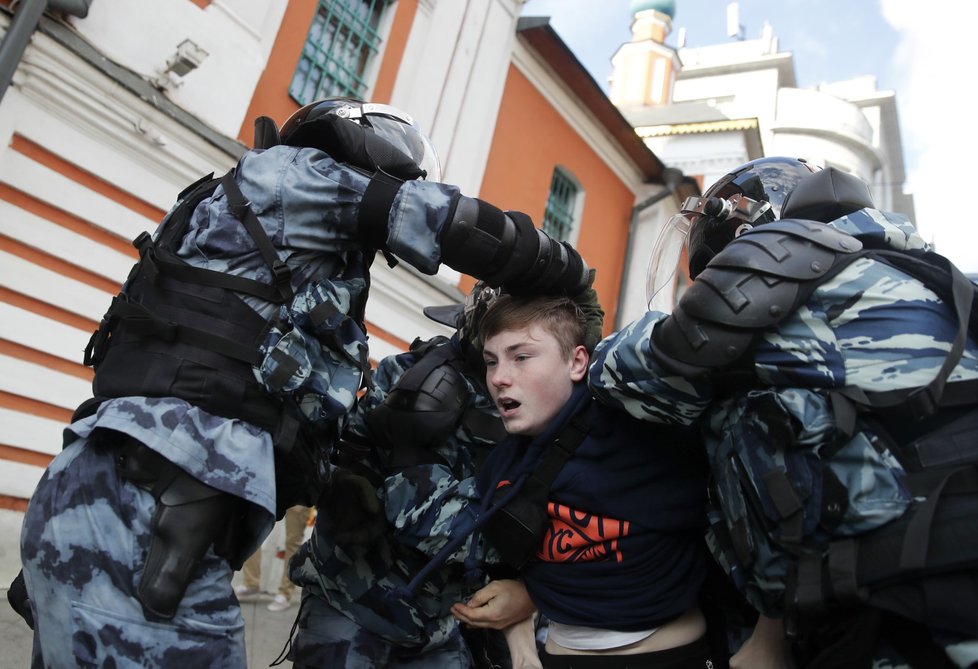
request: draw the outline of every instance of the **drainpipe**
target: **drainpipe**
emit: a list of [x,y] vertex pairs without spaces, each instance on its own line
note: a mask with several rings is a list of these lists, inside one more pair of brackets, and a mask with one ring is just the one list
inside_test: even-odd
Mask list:
[[1,101],[9,85],[43,13],[49,11],[65,13],[84,19],[93,0],[24,0],[17,5],[16,10],[0,45],[0,99]]
[[677,187],[685,178],[683,172],[677,168],[671,167],[665,167],[662,174],[664,188],[650,197],[634,206],[631,212],[625,254],[625,263],[623,273],[623,284],[619,292],[616,310],[616,330],[622,326],[621,315],[625,297],[625,288],[631,273],[632,252],[639,214],[649,207],[670,196],[674,195]]

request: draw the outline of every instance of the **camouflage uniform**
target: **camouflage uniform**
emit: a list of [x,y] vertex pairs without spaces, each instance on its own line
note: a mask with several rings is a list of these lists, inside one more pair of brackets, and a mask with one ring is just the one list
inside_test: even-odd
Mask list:
[[[403,537],[398,531],[398,516],[413,514],[418,509],[438,504],[443,496],[457,491],[457,478],[472,479],[478,451],[490,447],[493,443],[473,434],[463,420],[453,435],[434,450],[445,464],[419,463],[387,478],[378,494],[394,512],[389,531],[371,542],[362,544],[338,543],[334,538],[328,511],[319,511],[311,539],[302,546],[290,562],[290,576],[304,591],[297,632],[289,658],[298,666],[339,666],[369,669],[381,667],[465,668],[472,662],[449,608],[467,597],[461,565],[451,562],[431,574],[414,593],[405,593],[409,581],[428,563],[428,556],[417,550],[416,542],[439,541],[438,528],[430,529],[429,537]],[[347,431],[354,437],[367,442],[364,414],[381,403],[403,373],[417,361],[412,353],[387,357],[378,364],[372,389],[363,397],[352,417]],[[470,407],[495,418],[495,407],[479,385],[466,378]],[[415,495],[410,500],[401,495],[405,476],[423,483],[410,491]]]
[[[934,378],[946,357],[957,330],[955,314],[921,283],[885,264],[863,257],[818,287],[805,304],[777,325],[761,333],[751,351],[758,388],[717,397],[710,377],[684,378],[670,374],[657,365],[650,351],[650,333],[665,314],[651,311],[599,344],[588,379],[595,394],[641,419],[686,425],[704,417],[707,451],[721,493],[739,484],[731,459],[735,453],[749,477],[753,468],[769,468],[772,463],[784,470],[796,489],[808,492],[807,503],[819,504],[816,449],[836,439],[836,429],[827,391],[853,384],[871,392],[924,386]],[[874,449],[874,434],[864,424],[829,462],[846,483],[852,503],[836,530],[839,535],[855,535],[880,526],[902,515],[913,500],[899,480],[903,471],[888,452]],[[864,241],[896,250],[924,249],[927,245],[903,216],[864,208],[829,224]],[[771,546],[767,537],[752,537],[756,561],[742,582],[753,605],[774,618],[782,616],[786,557]],[[978,345],[970,342],[948,382],[978,378]],[[960,667],[978,660],[978,643],[957,645],[935,637]],[[722,498],[728,524],[747,515],[742,500]],[[817,527],[804,527],[806,534],[819,538]],[[777,527],[769,539],[778,540]]]
[[[207,485],[250,503],[239,553],[245,557],[257,549],[274,524],[275,486],[271,435],[243,421],[216,417],[177,398],[124,397],[105,401],[94,415],[70,425],[65,433],[65,449],[48,467],[27,509],[22,536],[22,563],[36,623],[35,650],[43,650],[45,666],[76,666],[87,657],[100,664],[112,655],[118,666],[244,666],[243,627],[238,605],[230,589],[231,569],[209,551],[202,572],[192,581],[173,621],[147,621],[132,592],[142,572],[149,522],[155,507],[152,496],[118,478],[111,452],[88,443],[95,428],[106,428],[128,434]],[[235,178],[280,257],[292,270],[293,301],[280,307],[249,296],[245,302],[274,324],[260,348],[265,360],[253,371],[268,390],[294,396],[307,417],[333,426],[324,432],[338,434],[361,384],[359,362],[366,359],[365,335],[348,315],[366,290],[369,261],[358,236],[358,205],[370,179],[313,149],[280,146],[244,154]],[[232,214],[220,187],[197,207],[177,254],[189,264],[270,283],[271,273],[242,224]],[[449,216],[456,187],[413,180],[399,189],[390,212],[387,245],[390,251],[421,271],[434,274],[440,261],[438,237]],[[329,302],[333,316],[314,328],[309,317],[313,307]],[[295,363],[288,378],[275,372],[284,359]]]

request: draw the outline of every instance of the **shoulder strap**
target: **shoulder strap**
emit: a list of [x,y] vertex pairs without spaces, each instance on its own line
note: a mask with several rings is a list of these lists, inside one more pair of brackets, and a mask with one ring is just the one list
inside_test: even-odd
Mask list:
[[965,277],[956,266],[942,256],[933,253],[911,254],[907,252],[873,251],[867,255],[888,264],[918,279],[954,309],[958,322],[958,330],[945,360],[935,377],[926,385],[915,388],[876,392],[867,392],[855,386],[848,386],[833,393],[833,406],[837,411],[837,421],[845,433],[850,434],[854,427],[855,415],[853,410],[846,407],[842,398],[865,410],[898,410],[909,412],[915,420],[919,420],[934,414],[940,406],[952,403],[978,404],[978,381],[958,382],[945,400],[945,387],[949,376],[961,359],[969,331],[978,329],[978,318],[975,313],[978,288]]
[[595,411],[596,401],[592,398],[585,408],[578,412],[567,424],[555,438],[538,466],[528,479],[527,485],[548,491],[559,472],[591,431],[592,416]]
[[228,201],[230,211],[245,227],[255,242],[262,257],[273,274],[273,283],[282,297],[282,301],[289,301],[293,295],[291,287],[291,271],[285,262],[280,259],[276,251],[247,200],[236,183],[233,169],[221,177],[221,183]]

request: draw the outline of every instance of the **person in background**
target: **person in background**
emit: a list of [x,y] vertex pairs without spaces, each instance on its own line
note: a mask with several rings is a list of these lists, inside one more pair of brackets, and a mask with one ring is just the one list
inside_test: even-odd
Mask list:
[[[284,566],[277,591],[272,601],[266,607],[269,611],[276,612],[284,611],[291,607],[296,587],[288,576],[288,562],[304,540],[304,533],[310,518],[311,508],[299,505],[288,508],[283,519],[285,537],[283,554]],[[245,562],[242,568],[242,584],[235,588],[235,594],[241,602],[255,600],[262,592],[261,581],[262,549],[258,548]]]

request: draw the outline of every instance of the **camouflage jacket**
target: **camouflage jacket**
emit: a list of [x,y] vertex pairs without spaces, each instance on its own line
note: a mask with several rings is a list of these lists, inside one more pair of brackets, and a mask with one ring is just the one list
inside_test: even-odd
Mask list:
[[[378,492],[379,501],[388,509],[389,531],[374,542],[361,545],[338,545],[330,535],[329,513],[319,512],[312,538],[301,547],[291,562],[290,577],[310,594],[325,599],[331,606],[358,624],[394,644],[419,652],[438,647],[455,632],[457,624],[450,613],[450,605],[465,598],[464,578],[458,561],[450,561],[432,573],[414,593],[406,593],[407,584],[430,560],[424,549],[430,544],[441,546],[449,529],[443,524],[412,523],[434,508],[441,510],[442,501],[452,499],[444,510],[448,518],[461,504],[456,498],[474,497],[474,476],[477,458],[494,443],[474,434],[463,419],[453,436],[436,448],[439,464],[422,462],[397,472],[376,471],[386,479]],[[377,366],[372,389],[362,398],[347,427],[347,437],[367,441],[364,414],[381,403],[398,380],[417,360],[410,352],[384,358]],[[479,384],[467,378],[469,407],[490,416],[497,416],[494,405]]]
[[[235,178],[279,256],[290,267],[295,298],[281,308],[250,296],[245,302],[274,324],[260,348],[265,360],[254,370],[256,378],[270,391],[292,395],[310,419],[329,422],[335,427],[324,432],[338,434],[361,386],[360,360],[366,360],[366,337],[349,313],[366,295],[369,263],[374,251],[365,252],[359,239],[357,219],[359,204],[370,179],[315,149],[280,146],[247,152],[239,162]],[[244,551],[250,555],[274,524],[275,496],[271,435],[247,423],[213,416],[179,398],[127,397],[104,401],[97,413],[68,427],[71,432],[84,438],[97,426],[123,431],[148,445],[201,481],[252,503]],[[270,283],[270,272],[250,235],[229,210],[222,187],[197,206],[177,254],[191,265]],[[396,196],[388,219],[388,250],[424,273],[435,273],[441,260],[438,239],[459,190],[451,185],[414,181],[405,183]],[[331,302],[334,315],[314,328],[308,316],[315,306]],[[279,373],[274,386],[268,381],[284,358],[296,363],[282,386]]]
[[[683,378],[669,373],[657,364],[650,352],[650,333],[666,315],[651,311],[598,344],[588,377],[595,395],[644,420],[687,425],[702,418],[707,451],[727,518],[747,516],[741,500],[723,494],[741,486],[730,456],[736,452],[747,470],[785,469],[800,497],[815,499],[822,493],[817,472],[819,448],[831,444],[836,450],[827,464],[847,487],[850,503],[834,532],[840,535],[857,534],[882,525],[904,513],[913,500],[901,482],[903,470],[888,451],[880,447],[872,430],[861,422],[852,438],[845,438],[837,428],[827,393],[851,384],[869,392],[919,387],[931,381],[945,360],[957,330],[956,314],[920,282],[882,262],[862,257],[819,286],[803,306],[777,324],[761,332],[750,352],[754,361],[755,384],[720,396],[711,377]],[[896,250],[923,249],[927,246],[906,218],[865,208],[829,224],[864,241]],[[748,593],[755,605],[773,615],[779,614],[787,556],[772,547],[758,545]],[[978,345],[971,341],[948,381],[978,378]],[[803,531],[818,538],[819,528],[806,526]],[[803,465],[793,471],[796,457]]]

